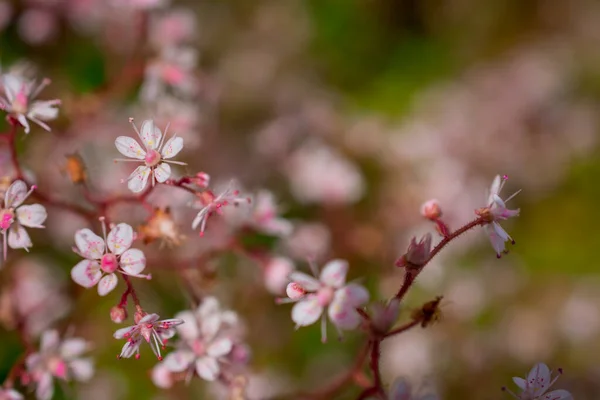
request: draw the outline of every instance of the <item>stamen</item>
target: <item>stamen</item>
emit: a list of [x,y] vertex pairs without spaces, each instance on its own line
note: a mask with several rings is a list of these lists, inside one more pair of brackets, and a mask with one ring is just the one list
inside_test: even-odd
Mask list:
[[[170,122],[168,122],[165,128],[164,134],[162,136],[157,147],[157,149],[160,149],[163,144],[165,139],[167,135],[168,130],[170,126]],[[174,133],[173,138],[175,135]]]
[[130,116],[129,121],[133,127],[139,138],[142,142],[143,144],[144,142],[142,138],[141,134],[138,129],[134,123],[134,119],[131,117]]
[[104,216],[100,216],[99,219],[101,223],[102,227],[103,237],[106,244],[107,238],[107,232],[106,228],[105,217]]

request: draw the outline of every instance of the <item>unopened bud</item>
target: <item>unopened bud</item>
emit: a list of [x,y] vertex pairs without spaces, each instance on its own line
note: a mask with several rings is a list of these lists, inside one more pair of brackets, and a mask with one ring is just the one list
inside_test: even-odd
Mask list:
[[412,238],[406,253],[397,260],[395,265],[399,267],[412,268],[420,268],[428,261],[431,253],[431,241],[432,239],[431,234],[427,233],[417,244],[415,236]]
[[127,311],[124,307],[118,305],[113,307],[112,307],[110,311],[110,316],[111,320],[115,323],[122,323],[127,317],[128,316]]
[[193,180],[196,185],[202,188],[206,188],[209,186],[210,180],[210,175],[204,172],[199,172],[194,176]]
[[371,321],[373,329],[379,333],[386,334],[396,321],[398,317],[400,308],[400,304],[399,300],[394,298],[386,304],[382,302],[376,302],[371,305]]
[[286,289],[286,293],[289,298],[293,300],[297,300],[302,298],[306,294],[306,290],[298,283],[294,282],[292,282],[287,285]]
[[439,203],[436,199],[431,199],[422,204],[421,209],[421,214],[426,218],[430,220],[434,221],[438,219],[442,216],[442,212],[441,207]]

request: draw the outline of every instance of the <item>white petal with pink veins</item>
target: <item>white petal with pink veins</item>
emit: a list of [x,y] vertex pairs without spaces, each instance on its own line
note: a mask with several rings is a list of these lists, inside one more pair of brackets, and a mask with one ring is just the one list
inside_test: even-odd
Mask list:
[[16,209],[16,215],[18,220],[20,224],[27,227],[41,228],[45,227],[41,224],[43,224],[47,217],[47,213],[45,207],[39,204],[35,204],[31,205],[25,205],[21,206]]
[[497,231],[493,225],[498,225],[495,223],[486,225],[483,227],[495,251],[499,256],[505,249],[505,239],[499,235]]
[[137,275],[145,269],[146,263],[146,259],[144,254],[141,250],[137,249],[129,249],[122,254],[120,260],[120,266],[123,271],[130,275]]
[[137,193],[141,192],[145,187],[151,172],[150,168],[146,166],[138,166],[132,173],[128,178],[128,187],[132,192]]
[[98,294],[101,296],[105,296],[115,288],[118,282],[118,278],[117,278],[116,274],[112,273],[105,276],[99,281],[98,286]]
[[170,165],[164,162],[163,162],[159,164],[158,164],[154,172],[156,180],[160,183],[164,182],[170,177],[171,173],[171,169]]
[[200,357],[196,362],[196,370],[199,376],[204,379],[208,381],[214,381],[218,376],[220,372],[220,368],[217,361],[213,358],[209,357]]
[[314,296],[311,296],[300,301],[293,306],[292,311],[291,317],[294,322],[299,326],[306,326],[310,325],[314,323],[318,320],[321,315],[323,311],[323,307],[319,305],[318,299]]
[[316,291],[322,284],[315,278],[311,276],[301,272],[294,272],[289,275],[290,281],[300,284],[305,290],[310,291]]
[[528,383],[527,387],[531,393],[535,397],[541,395],[546,392],[549,387],[549,383],[551,382],[551,376],[550,371],[547,365],[543,363],[538,363],[532,368],[527,377],[527,381]]
[[166,356],[163,363],[168,370],[172,372],[182,372],[186,370],[194,361],[196,357],[193,352],[189,351],[181,350],[171,352]]
[[542,400],[573,400],[573,397],[570,392],[560,389],[562,390],[555,390],[544,395],[541,399]]
[[120,339],[131,336],[132,333],[138,329],[137,325],[127,327],[118,329],[113,335],[114,338],[119,339]]
[[233,344],[231,340],[227,338],[222,338],[214,341],[210,344],[206,351],[209,356],[215,358],[221,357],[226,355],[230,353],[233,347]]
[[130,158],[142,160],[145,158],[146,153],[135,139],[127,136],[119,136],[115,141],[115,145],[118,151],[123,155]]
[[110,231],[107,237],[107,244],[111,252],[117,255],[121,254],[130,247],[133,241],[133,230],[131,226],[125,223],[119,223]]
[[94,233],[88,228],[83,228],[85,229],[78,230],[75,235],[75,242],[80,254],[86,258],[91,259],[100,259],[104,253],[105,248],[105,244],[103,239]]
[[176,327],[177,330],[180,336],[185,339],[190,340],[196,339],[199,335],[198,323],[196,319],[194,314],[190,311],[184,311],[175,315],[175,317],[184,321],[184,323]]
[[122,349],[120,356],[120,357],[124,358],[128,358],[135,354],[139,348],[142,342],[142,338],[138,336],[138,338],[126,342]]
[[183,146],[183,139],[180,137],[174,136],[168,140],[165,144],[161,152],[162,157],[166,159],[172,158],[178,154],[182,150]]
[[351,283],[342,288],[337,290],[334,295],[334,301],[338,300],[348,304],[354,307],[360,306],[368,302],[369,298],[369,293],[364,287],[360,285],[355,283]]
[[147,149],[155,149],[158,147],[162,134],[159,128],[155,126],[154,121],[152,120],[144,120],[140,130],[140,134],[143,142]]
[[10,248],[17,249],[22,248],[27,249],[32,246],[31,240],[28,234],[25,229],[21,226],[13,226],[9,228],[8,244]]
[[27,185],[22,180],[17,180],[10,185],[5,194],[5,208],[17,207],[24,201],[27,196]]
[[96,261],[88,260],[81,260],[76,266],[72,268],[71,272],[71,276],[73,280],[78,284],[84,287],[88,288],[92,287],[97,284],[100,280],[102,276],[102,272],[99,265]]
[[320,275],[320,281],[325,284],[332,287],[338,288],[343,286],[345,282],[348,269],[349,266],[347,261],[338,259],[329,261],[324,267]]

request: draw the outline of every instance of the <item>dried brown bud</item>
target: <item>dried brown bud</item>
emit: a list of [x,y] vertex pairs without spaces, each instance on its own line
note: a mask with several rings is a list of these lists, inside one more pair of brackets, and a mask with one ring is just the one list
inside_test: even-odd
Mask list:
[[169,208],[168,207],[164,209],[156,208],[151,216],[144,225],[139,226],[138,233],[145,244],[149,244],[157,239],[161,239],[163,244],[166,244],[171,247],[180,245],[185,236],[179,233],[179,229],[172,216]]
[[76,154],[71,154],[66,156],[66,160],[64,165],[62,171],[68,175],[70,180],[75,184],[80,184],[85,183],[87,179],[87,175],[85,165],[82,158]]
[[435,299],[426,303],[419,309],[414,310],[411,316],[413,320],[422,322],[420,326],[424,328],[440,320],[442,316],[440,307],[440,303],[444,296],[437,296]]

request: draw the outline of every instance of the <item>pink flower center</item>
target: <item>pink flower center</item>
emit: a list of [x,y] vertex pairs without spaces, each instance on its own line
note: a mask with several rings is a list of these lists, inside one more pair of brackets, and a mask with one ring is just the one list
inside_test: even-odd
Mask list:
[[118,267],[119,266],[117,258],[114,254],[110,253],[106,253],[108,254],[103,255],[101,259],[101,268],[104,272],[109,273],[113,273]]
[[67,366],[65,362],[61,358],[57,357],[53,357],[48,360],[48,368],[52,374],[58,378],[65,380],[67,379]]
[[16,95],[14,100],[11,106],[12,106],[13,111],[18,114],[26,114],[28,110],[28,98],[25,92],[25,88],[23,87]]
[[14,221],[14,213],[12,209],[5,209],[0,211],[0,228],[1,230],[6,231]]
[[161,159],[160,153],[155,150],[151,149],[147,151],[145,158],[145,162],[148,167],[153,167],[160,163]]
[[334,289],[330,287],[323,287],[318,290],[317,294],[317,298],[318,302],[321,307],[324,307],[329,305],[333,299],[334,295]]
[[204,342],[199,339],[195,339],[193,343],[192,344],[192,349],[194,353],[198,356],[202,356],[205,354],[206,350],[206,346],[205,346]]

